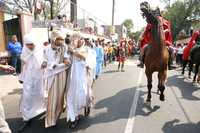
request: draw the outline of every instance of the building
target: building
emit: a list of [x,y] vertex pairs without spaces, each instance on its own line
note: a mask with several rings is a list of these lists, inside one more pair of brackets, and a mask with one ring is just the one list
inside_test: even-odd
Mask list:
[[125,26],[123,25],[115,25],[115,33],[117,33],[120,40],[122,38],[126,38],[127,36],[126,37],[127,33],[127,30]]
[[12,35],[17,35],[18,39],[18,41],[23,42],[23,38],[22,37],[31,30],[31,22],[33,18],[31,14],[26,13],[17,11],[12,11],[8,10],[8,7],[5,7],[5,5],[1,4],[0,5],[4,5],[0,7],[0,42],[0,52],[2,52],[6,51],[7,44],[9,40],[10,40]]
[[84,17],[83,19],[79,19],[77,20],[77,24],[81,31],[82,31],[89,34],[95,34],[96,32],[96,25],[97,25],[96,21],[91,18],[87,18],[85,19]]
[[127,36],[126,37],[127,33],[127,30],[125,26],[123,25],[113,25],[115,26],[107,25],[103,25],[104,29],[104,33],[105,35],[110,37],[111,39],[114,38],[116,38],[113,40],[118,41],[122,38],[126,38]]

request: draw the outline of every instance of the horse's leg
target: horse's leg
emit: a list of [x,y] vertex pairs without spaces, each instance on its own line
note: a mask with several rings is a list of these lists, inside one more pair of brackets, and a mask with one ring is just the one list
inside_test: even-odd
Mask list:
[[165,100],[164,92],[165,88],[165,82],[167,75],[167,70],[166,70],[162,72],[159,72],[158,76],[159,74],[159,83],[160,81],[159,85],[160,95],[160,100],[163,101]]
[[191,60],[189,62],[189,70],[188,77],[190,78],[191,77],[191,73],[193,70],[193,64]]
[[157,94],[159,94],[161,85],[161,79],[160,81],[161,77],[161,75],[162,74],[158,73],[158,87]]
[[199,66],[200,64],[196,64],[195,67],[195,74],[193,80],[193,82],[196,82],[196,78],[199,71]]
[[147,100],[145,101],[150,102],[151,102],[151,97],[153,96],[151,96],[152,82],[152,73],[150,73],[146,71],[146,75],[148,84],[147,85],[148,91]]
[[182,74],[183,76],[185,72],[185,68],[187,65],[188,61],[187,60],[183,60],[183,61]]

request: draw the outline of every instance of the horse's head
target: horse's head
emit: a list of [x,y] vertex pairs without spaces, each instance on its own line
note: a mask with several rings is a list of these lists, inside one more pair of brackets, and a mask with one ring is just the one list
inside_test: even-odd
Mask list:
[[142,2],[140,5],[140,10],[142,11],[142,15],[143,17],[147,17],[150,12],[150,6],[148,2]]
[[160,16],[160,9],[158,8],[154,9],[156,10],[151,9],[151,8],[148,2],[142,2],[140,5],[140,9],[142,13],[142,16],[146,19],[147,23],[153,24],[157,24],[158,23],[157,16]]
[[146,19],[147,23],[152,25],[154,27],[151,30],[153,42],[154,44],[158,44],[159,42],[159,46],[162,42],[163,44],[164,36],[163,29],[161,20],[160,20],[158,16],[161,16],[160,9],[158,8],[154,9],[153,10],[150,6],[148,2],[142,2],[140,5],[140,9],[142,13],[142,16]]

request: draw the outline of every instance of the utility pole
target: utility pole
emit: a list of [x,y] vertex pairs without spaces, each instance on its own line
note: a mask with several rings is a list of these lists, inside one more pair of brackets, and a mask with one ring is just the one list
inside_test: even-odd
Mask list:
[[114,22],[115,12],[115,0],[113,0],[112,11],[112,26],[114,26]]
[[71,17],[71,21],[74,25],[76,28],[77,22],[77,0],[70,0],[71,2],[71,15],[70,15]]

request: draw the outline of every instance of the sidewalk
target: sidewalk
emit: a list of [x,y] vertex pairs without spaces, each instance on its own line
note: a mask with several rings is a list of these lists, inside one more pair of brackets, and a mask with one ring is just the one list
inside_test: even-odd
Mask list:
[[4,74],[0,73],[0,98],[2,98],[9,94],[10,93],[17,89],[17,90],[22,88],[22,86],[18,81],[18,77],[16,76]]

